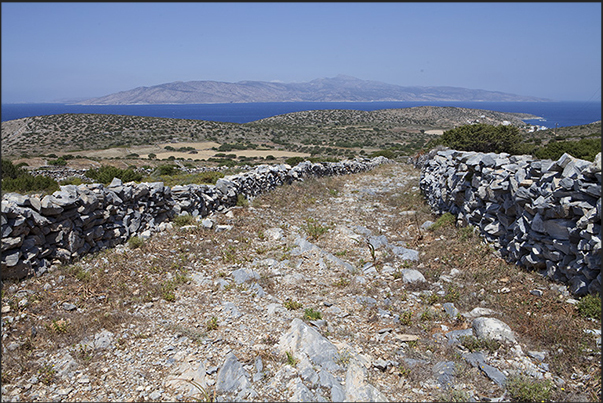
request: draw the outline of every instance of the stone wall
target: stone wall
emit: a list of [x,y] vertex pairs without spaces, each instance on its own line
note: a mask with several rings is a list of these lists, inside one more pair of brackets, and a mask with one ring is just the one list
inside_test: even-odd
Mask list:
[[174,216],[186,214],[202,217],[235,205],[239,194],[252,198],[277,186],[301,180],[308,176],[324,176],[348,174],[366,171],[388,161],[384,156],[371,159],[348,160],[337,163],[312,163],[305,161],[294,167],[287,165],[258,166],[254,170],[222,178],[213,185],[192,185],[168,187],[161,182],[149,183],[123,183],[117,178],[107,187],[101,184],[63,185],[60,190],[44,197],[26,196],[15,193],[3,194],[1,206],[1,226],[2,236],[1,279],[20,278],[35,274],[40,275],[54,262],[66,263],[88,254],[126,242],[132,236],[148,237],[153,232],[164,230]]
[[516,263],[526,268],[536,270],[554,280],[568,284],[572,292],[577,296],[600,292],[601,284],[601,153],[597,155],[594,163],[574,158],[566,153],[557,161],[535,159],[529,156],[514,156],[507,154],[464,152],[446,149],[432,151],[416,160],[415,165],[421,168],[420,187],[433,211],[439,214],[449,212],[457,216],[457,224],[476,226],[486,240],[495,246],[507,261]]

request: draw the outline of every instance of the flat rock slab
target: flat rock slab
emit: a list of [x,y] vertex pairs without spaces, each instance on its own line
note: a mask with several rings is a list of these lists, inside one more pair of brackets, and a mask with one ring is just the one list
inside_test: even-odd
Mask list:
[[277,348],[284,354],[289,352],[295,355],[298,352],[304,352],[314,364],[320,366],[329,371],[342,369],[336,362],[338,358],[338,350],[329,340],[324,337],[316,330],[309,326],[300,319],[296,317],[291,323],[289,331],[281,336],[279,343]]

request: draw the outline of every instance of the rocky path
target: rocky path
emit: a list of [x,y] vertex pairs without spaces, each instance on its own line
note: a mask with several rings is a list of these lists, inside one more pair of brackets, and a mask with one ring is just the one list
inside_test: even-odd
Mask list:
[[[594,379],[584,371],[555,368],[555,350],[534,343],[527,331],[508,326],[504,310],[483,295],[491,289],[467,284],[464,262],[446,261],[446,235],[426,230],[435,218],[419,201],[418,172],[408,165],[388,164],[367,173],[315,180],[283,187],[256,199],[248,205],[220,212],[190,225],[175,227],[146,240],[141,247],[124,246],[89,257],[70,267],[56,267],[44,276],[3,286],[2,346],[3,350],[2,401],[493,401],[510,400],[510,379],[519,374],[534,382],[547,382],[554,392],[570,401],[593,399],[585,390]],[[567,311],[576,305],[565,289],[529,273],[514,274],[509,271],[505,277],[483,279],[507,296],[516,277],[534,293],[521,294],[522,298],[550,297]],[[600,331],[587,335],[591,361],[600,361]],[[599,321],[589,325],[598,330]]]

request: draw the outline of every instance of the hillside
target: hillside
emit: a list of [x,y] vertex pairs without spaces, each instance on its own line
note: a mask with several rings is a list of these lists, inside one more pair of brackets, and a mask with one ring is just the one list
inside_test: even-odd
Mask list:
[[213,122],[196,120],[89,114],[67,114],[31,117],[2,122],[2,156],[36,155],[52,153],[61,153],[129,146],[199,141],[230,142],[265,144],[290,151],[309,152],[321,147],[355,144],[357,153],[363,147],[381,148],[391,144],[420,146],[434,136],[426,133],[430,130],[444,130],[470,122],[478,121],[494,124],[502,124],[505,120],[521,127],[527,126],[520,119],[533,117],[527,114],[507,113],[451,107],[419,107],[401,109],[379,110],[370,112],[349,110],[325,110],[291,113],[244,124]]
[[333,78],[323,78],[304,83],[288,83],[253,81],[243,81],[235,83],[210,81],[173,82],[147,87],[141,87],[79,102],[75,104],[90,105],[164,104],[238,103],[257,102],[357,102],[386,101],[459,101],[538,102],[547,101],[546,99],[484,90],[453,87],[436,87],[402,86],[373,81],[362,80],[352,77],[340,75]]

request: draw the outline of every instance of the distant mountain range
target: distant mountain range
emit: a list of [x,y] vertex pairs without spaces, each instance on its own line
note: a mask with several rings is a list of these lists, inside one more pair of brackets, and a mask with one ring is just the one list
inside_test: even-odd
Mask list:
[[72,103],[82,105],[118,105],[141,104],[192,104],[225,103],[279,102],[360,102],[383,101],[478,101],[501,102],[544,102],[552,100],[541,98],[491,91],[442,86],[433,87],[421,86],[402,86],[373,81],[363,80],[348,76],[339,75],[333,78],[322,78],[303,83],[286,83],[255,81],[243,81],[235,83],[211,81],[174,82],[148,87],[142,87]]

